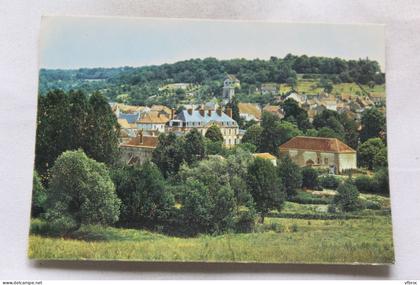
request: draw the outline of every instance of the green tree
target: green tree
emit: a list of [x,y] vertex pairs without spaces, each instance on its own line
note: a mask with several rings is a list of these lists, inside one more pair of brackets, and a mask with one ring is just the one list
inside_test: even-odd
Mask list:
[[302,188],[317,189],[319,186],[318,171],[315,169],[311,167],[303,167],[302,170]]
[[247,129],[242,139],[242,143],[250,143],[254,145],[258,148],[261,146],[261,137],[263,130],[264,129],[260,126],[256,124],[254,124]]
[[150,162],[146,162],[141,166],[126,166],[118,170],[113,172],[113,179],[116,186],[117,193],[122,202],[120,220],[121,224],[140,227],[154,228],[165,225],[173,213],[175,202],[173,195],[165,188],[165,181],[157,166]]
[[211,207],[212,209],[211,201],[209,198],[209,191],[207,187],[200,182],[191,178],[184,183],[181,201],[182,205],[180,212],[182,219],[182,223],[185,228],[185,234],[190,235],[195,235],[199,233],[211,233]]
[[110,225],[118,221],[121,201],[117,196],[114,185],[110,177],[107,169],[105,165],[87,157],[81,150],[77,151],[67,151],[60,155],[55,162],[51,170],[51,177],[48,192],[48,197],[46,205],[47,211],[46,216],[48,221],[53,225],[61,228],[65,231],[78,228],[83,224],[89,224]]
[[296,122],[296,123],[298,127],[301,131],[306,131],[306,130],[311,128],[312,126],[309,120],[307,112],[303,109],[299,107],[298,103],[294,100],[289,98],[289,99],[285,100],[283,104],[283,108],[285,115],[284,120],[292,122]]
[[33,176],[32,200],[31,215],[32,217],[36,217],[38,216],[45,211],[45,205],[47,198],[47,194],[45,189],[42,183],[41,184],[41,179],[36,171],[34,171]]
[[292,197],[296,194],[296,190],[302,186],[302,175],[300,167],[291,160],[289,156],[285,156],[282,160],[281,158],[278,168],[279,177],[280,177],[283,184],[283,188],[284,188],[288,197]]
[[277,156],[279,155],[279,146],[290,139],[295,136],[301,135],[302,133],[297,126],[291,123],[286,121],[282,121],[276,116],[272,114],[267,112],[263,112],[262,121],[261,125],[263,129],[261,136],[261,142],[260,147],[258,150],[262,152],[268,152],[273,154]]
[[322,127],[322,128],[318,130],[318,137],[331,138],[336,138],[342,140],[343,140],[343,138],[340,134],[336,133],[333,129],[326,127]]
[[185,153],[185,161],[190,165],[196,162],[205,158],[206,154],[204,139],[197,129],[193,128],[190,132],[185,135],[184,149],[186,150]]
[[88,156],[100,162],[111,164],[117,160],[118,152],[118,134],[120,128],[116,117],[113,113],[107,100],[104,96],[97,92],[89,97],[90,112],[87,119],[88,125],[88,129],[86,133],[87,138],[87,143],[84,150]]
[[46,170],[50,168],[57,157],[64,151],[72,148],[70,144],[70,136],[68,120],[71,120],[69,109],[69,100],[67,94],[60,90],[54,90],[47,93],[46,96],[39,96],[38,101],[37,123],[35,155],[35,167],[41,175],[45,174]]
[[264,219],[268,212],[275,209],[280,211],[285,200],[285,192],[283,188],[281,179],[278,177],[276,168],[269,160],[258,158],[256,158],[253,163],[249,165],[248,169],[247,186],[253,198],[257,212],[259,212],[261,219],[261,223],[264,223]]
[[365,111],[362,116],[361,122],[362,126],[362,131],[361,129],[360,136],[361,142],[364,142],[371,138],[384,137],[385,129],[386,129],[385,122],[385,117],[377,108],[372,108]]
[[232,119],[236,121],[239,126],[242,127],[243,123],[243,119],[240,116],[238,101],[236,97],[233,97],[231,101],[226,106],[227,108],[231,108],[232,110]]
[[178,173],[180,166],[184,160],[185,153],[184,150],[184,141],[182,137],[177,138],[177,136],[173,133],[169,133],[167,134],[161,134],[158,139],[158,144],[152,154],[152,160],[158,167],[165,178],[167,178]]
[[207,130],[205,137],[209,139],[213,142],[222,142],[223,144],[224,139],[219,127],[216,125],[211,125]]
[[370,170],[373,170],[374,168],[386,166],[387,164],[386,158],[387,156],[386,146],[380,138],[371,138],[361,144],[357,152],[358,156],[358,162],[360,166],[366,167]]
[[334,198],[333,202],[341,208],[345,212],[357,210],[358,209],[360,205],[358,200],[359,194],[359,190],[358,192],[357,187],[350,183],[346,182],[338,186],[337,190],[337,194]]

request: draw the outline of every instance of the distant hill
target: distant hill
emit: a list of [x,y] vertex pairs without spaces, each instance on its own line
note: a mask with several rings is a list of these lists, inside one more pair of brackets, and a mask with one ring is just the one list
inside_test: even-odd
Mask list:
[[322,88],[327,84],[337,84],[354,83],[373,86],[383,84],[385,80],[384,74],[381,70],[378,63],[369,59],[347,60],[336,58],[296,56],[290,54],[283,58],[272,57],[268,60],[254,59],[243,59],[219,60],[215,58],[191,59],[170,64],[165,64],[153,66],[106,68],[83,68],[70,70],[50,69],[40,69],[39,91],[40,95],[46,94],[50,89],[62,89],[66,91],[73,89],[78,89],[90,93],[98,91],[103,93],[111,100],[115,100],[119,94],[128,94],[128,99],[131,103],[144,104],[150,97],[155,98],[161,95],[167,100],[173,100],[168,105],[174,105],[178,99],[168,94],[160,94],[159,88],[163,85],[173,83],[188,83],[202,87],[197,89],[197,96],[203,99],[220,96],[222,83],[226,74],[233,74],[240,80],[243,92],[252,93],[263,83],[275,83],[284,86],[292,86],[305,81],[297,74],[304,74],[322,83],[316,88]]

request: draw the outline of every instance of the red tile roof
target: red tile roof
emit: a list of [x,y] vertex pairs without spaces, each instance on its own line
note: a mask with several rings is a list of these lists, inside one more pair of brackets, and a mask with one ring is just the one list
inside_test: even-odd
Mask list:
[[308,137],[304,136],[298,136],[291,139],[285,143],[280,146],[280,150],[289,149],[294,149],[314,151],[328,152],[341,153],[352,153],[356,152],[356,151],[344,143],[339,140],[335,138]]
[[158,144],[158,137],[154,136],[147,136],[143,135],[142,137],[140,136],[135,137],[130,140],[126,143],[120,145],[120,147],[132,147],[151,148],[156,148],[156,147]]

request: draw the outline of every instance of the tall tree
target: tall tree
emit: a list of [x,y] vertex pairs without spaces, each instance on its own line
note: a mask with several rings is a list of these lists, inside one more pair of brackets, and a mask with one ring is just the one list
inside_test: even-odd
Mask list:
[[380,138],[371,138],[361,144],[357,152],[358,156],[358,162],[360,166],[364,166],[371,170],[382,167],[387,166],[386,153],[387,153],[386,146]]
[[217,125],[213,125],[208,128],[206,133],[205,136],[207,138],[214,142],[222,142],[224,141],[223,136],[221,132],[219,127]]
[[111,163],[117,160],[118,150],[118,141],[119,125],[116,117],[113,113],[109,104],[104,96],[97,92],[92,95],[89,99],[89,103],[91,108],[87,119],[88,125],[87,135],[86,154],[90,157],[100,162]]
[[206,157],[206,152],[204,140],[203,136],[200,134],[198,130],[194,128],[190,132],[185,135],[184,149],[186,150],[185,155],[185,161],[190,165],[199,160],[201,160]]
[[261,136],[261,141],[259,151],[264,152],[268,152],[273,154],[277,156],[279,155],[279,145],[287,141],[291,138],[295,136],[301,135],[302,133],[297,126],[291,123],[286,121],[282,121],[276,116],[268,112],[263,112],[261,125],[263,129]]
[[158,144],[153,152],[152,156],[152,160],[158,167],[165,178],[167,178],[177,173],[181,165],[184,160],[185,153],[184,148],[184,141],[182,137],[177,138],[177,137],[173,132],[168,134],[161,134],[158,139]]
[[47,169],[51,167],[56,159],[63,151],[74,148],[70,144],[70,128],[69,121],[71,118],[68,106],[69,106],[69,99],[67,94],[59,90],[50,91],[46,96],[40,96],[38,99],[37,125],[35,155],[35,165],[37,170],[42,177],[45,174]]
[[385,116],[376,108],[372,108],[367,110],[363,113],[361,121],[362,125],[362,129],[360,134],[360,138],[362,142],[364,142],[371,138],[379,137],[384,138],[386,128],[385,123]]
[[242,139],[242,143],[250,143],[256,146],[258,150],[259,147],[260,149],[261,143],[261,137],[263,130],[263,128],[257,124],[254,124],[247,129]]
[[302,175],[300,167],[291,160],[289,156],[285,156],[280,162],[278,166],[278,173],[281,180],[284,188],[288,197],[292,197],[296,194],[296,190],[302,186]]
[[307,113],[304,109],[300,108],[298,104],[295,100],[289,98],[289,99],[285,100],[283,104],[283,108],[285,115],[284,119],[291,122],[295,121],[301,131],[304,131],[311,128],[312,126],[309,120]]
[[282,186],[282,182],[277,173],[275,166],[269,160],[258,158],[257,157],[251,165],[248,168],[247,186],[254,200],[256,209],[259,213],[261,217],[261,223],[263,223],[265,217],[271,209],[281,210],[283,204],[285,199],[285,192]]

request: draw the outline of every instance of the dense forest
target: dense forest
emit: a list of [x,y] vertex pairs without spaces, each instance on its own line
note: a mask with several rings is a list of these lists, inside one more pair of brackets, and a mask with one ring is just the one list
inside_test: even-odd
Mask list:
[[[67,91],[74,89],[82,90],[88,93],[99,91],[114,101],[119,94],[128,94],[132,104],[147,104],[150,97],[162,95],[159,89],[162,85],[172,83],[190,83],[200,87],[197,93],[204,100],[221,95],[222,81],[226,74],[234,74],[240,80],[244,90],[254,90],[263,83],[280,83],[295,84],[298,74],[304,74],[307,78],[318,77],[333,84],[342,83],[353,83],[367,85],[384,84],[385,77],[378,63],[369,59],[347,60],[336,58],[297,56],[289,54],[283,58],[273,57],[267,60],[257,59],[241,59],[219,60],[215,58],[191,59],[170,64],[138,67],[103,68],[82,68],[75,70],[61,70],[41,69],[39,91],[42,96],[50,90],[58,88]],[[171,105],[175,102],[158,102]]]

